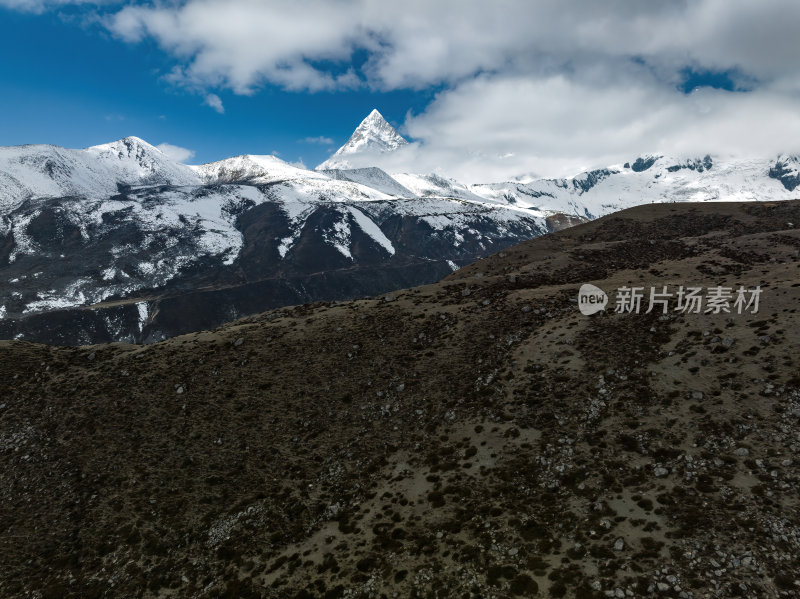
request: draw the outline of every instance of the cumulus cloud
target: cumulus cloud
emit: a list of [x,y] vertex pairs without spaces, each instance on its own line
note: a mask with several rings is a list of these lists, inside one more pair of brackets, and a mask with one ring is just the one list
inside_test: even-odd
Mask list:
[[[287,0],[264,1],[258,0],[191,0],[179,5],[127,6],[107,19],[108,28],[126,41],[134,42],[150,37],[182,61],[182,67],[175,73],[189,85],[201,85],[213,82],[229,87],[238,93],[252,93],[255,87],[266,81],[294,90],[318,90],[351,87],[359,82],[353,70],[333,74],[312,65],[311,61],[339,61],[348,60],[360,36],[357,16],[351,12],[356,6],[351,2],[334,3],[316,0],[300,3]],[[349,22],[355,16],[356,23]]]
[[[387,3],[380,0],[309,0],[300,4],[289,0],[189,0],[178,3],[161,3],[127,6],[107,18],[108,27],[123,39],[133,42],[151,37],[181,62],[181,73],[188,81],[221,84],[246,94],[265,81],[292,89],[325,89],[348,88],[361,83],[386,89],[423,86],[454,81],[482,72],[508,71],[544,72],[590,61],[643,60],[669,78],[688,65],[718,70],[736,69],[760,79],[776,79],[798,73],[796,24],[800,19],[800,4],[792,0],[766,0],[757,3],[741,0],[656,1],[614,0],[610,2],[545,0],[500,0],[489,2],[408,0],[402,3]],[[368,59],[358,70],[349,64],[355,50],[367,51]]]
[[155,147],[167,156],[174,161],[184,163],[192,159],[195,155],[195,151],[185,148],[167,143],[162,143]]
[[211,93],[205,95],[204,104],[210,107],[218,113],[223,115],[225,111],[222,101],[218,95]]

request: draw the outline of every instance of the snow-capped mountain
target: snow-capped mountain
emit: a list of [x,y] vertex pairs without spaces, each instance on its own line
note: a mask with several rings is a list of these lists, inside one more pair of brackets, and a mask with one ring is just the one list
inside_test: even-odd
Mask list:
[[694,201],[763,201],[792,199],[798,196],[794,189],[800,184],[800,163],[797,157],[781,156],[776,159],[750,159],[714,158],[707,155],[700,158],[673,157],[654,154],[640,157],[630,162],[582,173],[570,178],[558,179],[542,179],[523,184],[514,182],[472,185],[468,187],[471,192],[488,200],[520,207],[535,207],[544,210],[594,218],[644,203]]
[[[522,240],[635,205],[654,202],[791,199],[798,195],[800,160],[797,156],[757,159],[671,157],[655,154],[565,178],[466,185],[438,174],[389,173],[377,168],[306,170],[271,156],[243,155],[199,166],[181,165],[141,139],[129,138],[79,151],[47,146],[0,147],[0,336],[71,344],[113,340],[146,341],[218,325],[237,317],[288,304],[371,295],[437,280],[456,268]],[[370,145],[373,130],[387,132],[374,112],[351,147]],[[389,131],[385,151],[398,144]]]
[[200,178],[203,183],[270,183],[278,181],[299,180],[328,180],[325,175],[291,165],[273,155],[242,155],[211,163],[190,167]]
[[800,157],[794,156],[781,155],[770,169],[769,176],[780,181],[787,190],[794,191],[800,184]]
[[200,183],[199,176],[189,167],[175,162],[155,147],[136,137],[127,137],[118,141],[81,150],[67,149],[50,145],[32,145],[0,147],[0,210],[7,211],[17,207],[28,198],[76,195],[94,198],[107,197],[115,193],[122,187],[163,184],[174,185],[195,185]]
[[369,159],[371,155],[393,151],[409,143],[384,119],[378,110],[374,109],[359,125],[346,143],[335,152],[328,160],[317,166],[317,170],[342,169],[348,169],[353,168],[356,157]]

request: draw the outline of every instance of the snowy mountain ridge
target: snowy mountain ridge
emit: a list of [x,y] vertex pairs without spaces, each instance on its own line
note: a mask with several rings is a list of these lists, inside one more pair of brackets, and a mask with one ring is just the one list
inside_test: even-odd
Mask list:
[[157,148],[136,137],[128,137],[114,142],[78,150],[49,145],[31,145],[0,147],[0,209],[4,212],[14,208],[26,199],[40,197],[55,197],[73,195],[96,198],[110,196],[117,192],[120,185],[125,186],[167,184],[178,185],[195,185],[200,183],[200,179],[190,167],[173,161]]
[[246,182],[251,183],[270,183],[278,181],[303,179],[326,180],[327,176],[312,171],[294,166],[272,155],[242,155],[210,163],[190,167],[200,178],[202,182],[207,184],[220,183]]

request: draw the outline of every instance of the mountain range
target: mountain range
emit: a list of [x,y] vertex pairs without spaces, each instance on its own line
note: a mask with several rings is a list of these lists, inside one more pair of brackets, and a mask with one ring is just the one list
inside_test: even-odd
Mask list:
[[273,156],[244,155],[194,167],[178,163],[136,136],[78,151],[46,145],[0,147],[0,337],[73,345],[109,341],[151,342],[185,332],[211,328],[242,316],[284,305],[376,295],[437,280],[460,267],[526,239],[636,205],[654,202],[789,199],[800,182],[800,160],[793,156],[743,160],[712,157],[672,157],[655,154],[565,178],[464,185],[440,174],[388,173],[376,167],[348,168],[357,156],[394,151],[408,143],[374,110],[335,154],[314,170],[296,167]]

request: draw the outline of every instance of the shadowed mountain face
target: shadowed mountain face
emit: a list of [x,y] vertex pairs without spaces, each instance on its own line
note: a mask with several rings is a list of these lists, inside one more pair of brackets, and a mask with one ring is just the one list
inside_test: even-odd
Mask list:
[[[359,301],[278,309],[210,331],[182,336],[149,346],[105,345],[88,348],[56,348],[20,342],[0,342],[0,531],[0,596],[85,597],[460,597],[753,596],[790,596],[800,575],[797,448],[800,388],[798,373],[800,201],[768,203],[667,204],[635,208],[515,246],[453,273],[438,283]],[[613,291],[622,287],[682,286],[762,288],[758,313],[614,313]],[[582,283],[593,283],[613,296],[606,312],[583,317],[575,300]],[[270,265],[254,260],[248,267],[262,274]],[[255,218],[246,227],[268,226]]]
[[[422,178],[425,193],[415,194],[379,168],[320,172],[299,168],[272,156],[240,156],[196,167],[179,164],[137,137],[81,150],[41,146],[0,147],[0,337],[69,345],[115,341],[152,342],[183,333],[211,328],[246,315],[287,304],[350,299],[436,281],[455,269],[510,245],[586,219],[532,206],[520,207],[473,195],[443,179]],[[394,131],[376,112],[355,137],[367,144],[373,132],[382,141]]]
[[[283,184],[250,185],[225,185],[184,188],[149,188],[94,202],[81,198],[61,198],[27,202],[11,213],[12,234],[0,238],[0,272],[7,282],[0,290],[0,337],[69,345],[116,341],[151,342],[179,334],[215,327],[237,318],[272,308],[322,299],[330,301],[363,297],[439,280],[457,268],[520,241],[581,221],[575,217],[538,217],[446,199],[334,201],[312,196],[290,204],[281,198]],[[201,216],[204,210],[222,212],[226,219],[210,223]]]

